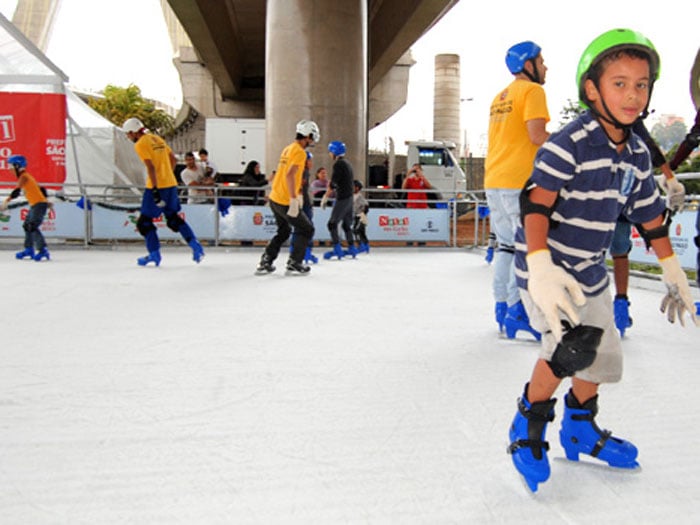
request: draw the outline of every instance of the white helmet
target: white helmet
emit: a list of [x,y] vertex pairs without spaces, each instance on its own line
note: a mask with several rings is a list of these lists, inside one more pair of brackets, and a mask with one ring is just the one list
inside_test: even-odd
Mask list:
[[312,140],[317,144],[320,139],[320,131],[318,125],[313,121],[302,120],[297,123],[295,132],[306,137],[311,136]]
[[144,128],[145,128],[144,124],[137,118],[133,117],[128,119],[123,123],[122,128],[123,132],[127,133],[132,132],[138,132]]

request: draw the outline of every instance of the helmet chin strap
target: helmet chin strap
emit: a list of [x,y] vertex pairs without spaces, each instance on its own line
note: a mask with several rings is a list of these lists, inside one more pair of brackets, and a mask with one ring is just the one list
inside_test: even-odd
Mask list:
[[535,74],[531,73],[524,68],[523,68],[521,72],[526,76],[533,82],[539,84],[541,84],[541,80],[540,80],[538,71],[535,63],[535,59],[530,58],[532,59],[528,59],[528,62],[532,64],[534,73]]
[[[618,145],[625,143],[629,138],[633,124],[624,124],[614,117],[608,107],[603,97],[601,95],[600,100],[604,110],[605,115],[598,111],[589,100],[588,103],[591,113],[596,117],[612,125],[617,129],[623,130],[624,134],[621,140],[617,141],[612,138],[603,126],[603,130],[613,144]],[[650,87],[649,99],[641,115],[644,119],[648,114],[648,108],[651,95],[651,89]],[[598,83],[594,82],[595,86],[599,93]]]

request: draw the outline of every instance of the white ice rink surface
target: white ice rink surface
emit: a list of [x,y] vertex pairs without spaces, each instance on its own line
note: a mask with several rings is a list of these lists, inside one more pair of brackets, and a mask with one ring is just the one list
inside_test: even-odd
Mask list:
[[525,487],[506,453],[508,428],[524,383],[528,380],[539,347],[525,335],[515,342],[499,336],[492,314],[491,271],[481,253],[427,248],[377,249],[352,261],[322,261],[308,277],[252,275],[261,249],[210,249],[202,265],[193,264],[188,248],[165,248],[161,268],[135,266],[142,249],[53,249],[51,262],[16,261],[8,248],[0,250],[2,342],[0,349],[0,524],[298,524],[633,523],[700,523],[700,406],[697,375],[700,370],[700,328],[670,325],[657,309],[662,295],[655,286],[631,289],[633,325],[624,341],[625,371],[622,383],[601,386],[598,425],[634,442],[640,449],[641,470],[615,470],[590,459],[575,464],[566,460],[557,438],[566,383],[557,392],[557,419],[548,427],[552,476],[534,495]]

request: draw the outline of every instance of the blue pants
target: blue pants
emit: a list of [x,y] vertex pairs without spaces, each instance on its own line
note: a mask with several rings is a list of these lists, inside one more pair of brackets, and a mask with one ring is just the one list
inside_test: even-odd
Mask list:
[[146,246],[149,253],[159,250],[160,244],[156,228],[151,222],[162,214],[166,217],[168,227],[172,230],[180,233],[183,238],[187,243],[196,238],[190,226],[183,220],[179,218],[178,214],[181,209],[179,197],[177,191],[177,187],[158,189],[161,200],[165,205],[162,207],[157,206],[153,197],[153,191],[150,189],[146,189],[143,194],[140,212],[141,212],[138,222],[147,224],[150,223],[143,231],[139,230],[145,238]]
[[515,234],[520,222],[520,212],[519,197],[522,190],[506,189],[485,190],[490,212],[490,229],[495,234],[498,244],[494,265],[493,293],[496,302],[507,302],[509,307],[520,301],[520,293],[516,283],[514,258],[515,248]]
[[44,237],[40,230],[40,227],[43,222],[47,210],[48,204],[45,202],[40,202],[30,207],[29,213],[27,215],[23,224],[23,228],[25,232],[24,248],[33,248],[37,251],[42,250],[46,245]]

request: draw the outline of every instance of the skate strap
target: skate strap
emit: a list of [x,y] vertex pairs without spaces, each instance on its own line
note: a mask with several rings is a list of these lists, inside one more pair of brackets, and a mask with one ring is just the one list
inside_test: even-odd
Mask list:
[[612,433],[607,430],[602,430],[600,439],[596,443],[591,452],[591,456],[597,457],[598,455],[604,447],[606,443],[610,437]]
[[510,444],[506,451],[511,454],[522,448],[529,448],[533,450],[533,452],[540,449],[544,449],[545,451],[549,451],[549,444],[547,441],[527,439],[520,439]]

